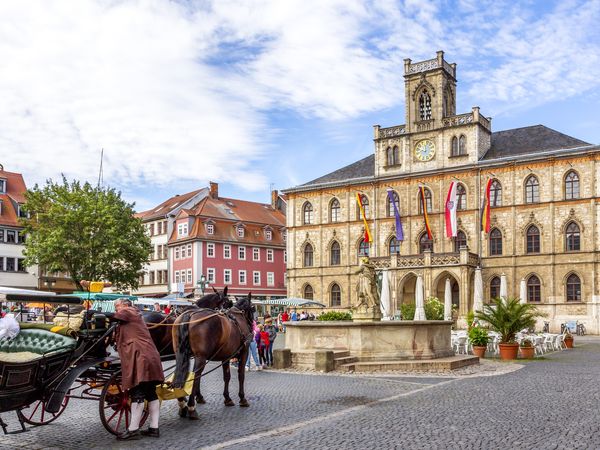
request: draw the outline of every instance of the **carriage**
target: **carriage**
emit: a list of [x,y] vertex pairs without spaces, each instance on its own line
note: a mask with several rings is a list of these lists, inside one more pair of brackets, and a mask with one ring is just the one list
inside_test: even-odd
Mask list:
[[[0,302],[32,302],[56,305],[69,305],[66,312],[67,326],[39,323],[22,323],[20,333],[13,339],[0,339],[0,426],[5,434],[26,431],[28,425],[38,426],[52,423],[63,413],[71,399],[91,400],[97,402],[101,421],[106,430],[114,434],[124,432],[129,423],[130,407],[127,394],[121,387],[119,358],[109,352],[109,343],[116,325],[110,325],[104,314],[86,309],[77,314],[69,314],[72,307],[83,303],[82,298],[54,295],[33,295],[13,293],[0,293]],[[1,414],[15,411],[20,425],[20,430],[9,431],[8,426],[2,419]],[[76,321],[78,326],[70,327]],[[145,411],[142,423],[147,416]]]

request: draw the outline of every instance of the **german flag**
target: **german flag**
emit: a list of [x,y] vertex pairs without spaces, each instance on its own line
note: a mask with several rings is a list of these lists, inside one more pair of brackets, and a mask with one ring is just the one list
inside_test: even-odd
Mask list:
[[362,202],[362,198],[361,194],[357,192],[356,194],[356,198],[360,211],[363,220],[365,232],[364,233],[364,242],[369,244],[372,240],[365,214],[364,206]]
[[490,194],[492,179],[489,179],[487,182],[482,202],[481,213],[481,230],[487,234],[490,230],[490,211],[491,207],[490,202]]
[[429,241],[430,240],[434,239],[433,238],[432,234],[428,217],[425,195],[424,187],[420,185],[419,189],[421,205],[423,213],[425,227]]

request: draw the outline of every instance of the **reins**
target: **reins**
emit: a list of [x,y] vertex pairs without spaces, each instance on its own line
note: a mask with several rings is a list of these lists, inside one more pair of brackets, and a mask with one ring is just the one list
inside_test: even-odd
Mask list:
[[149,330],[157,328],[162,326],[167,327],[181,326],[184,325],[202,322],[218,315],[225,315],[219,311],[207,316],[195,320],[191,320],[186,322],[174,323],[165,323],[169,317],[168,315],[162,322],[148,326]]

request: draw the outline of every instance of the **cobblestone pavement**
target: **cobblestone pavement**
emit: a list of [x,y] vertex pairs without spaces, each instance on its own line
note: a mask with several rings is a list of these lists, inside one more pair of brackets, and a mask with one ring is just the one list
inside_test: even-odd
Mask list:
[[[600,448],[600,424],[598,411],[600,367],[600,338],[581,338],[577,349],[550,354],[543,359],[523,363],[523,368],[515,371],[493,370],[498,376],[489,376],[489,371],[467,373],[459,376],[441,374],[401,375],[390,374],[341,376],[267,371],[248,373],[247,390],[251,408],[224,407],[220,393],[222,385],[219,371],[207,376],[203,391],[208,403],[199,407],[201,420],[196,422],[178,418],[176,401],[165,402],[162,409],[160,440],[147,439],[120,445],[104,430],[99,422],[97,404],[75,400],[55,423],[20,434],[0,437],[0,448],[161,448],[257,448],[264,449],[311,448],[336,449],[340,448],[475,449],[591,449]],[[512,369],[512,363],[491,363]],[[236,392],[237,382],[232,380],[231,391]]]

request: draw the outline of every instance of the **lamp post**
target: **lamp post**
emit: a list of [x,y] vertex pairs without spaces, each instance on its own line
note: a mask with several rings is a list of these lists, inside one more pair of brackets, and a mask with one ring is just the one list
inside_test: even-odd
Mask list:
[[202,297],[204,295],[205,289],[209,287],[211,285],[210,284],[207,280],[205,275],[203,274],[202,274],[196,284],[198,289],[200,289]]

